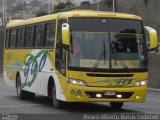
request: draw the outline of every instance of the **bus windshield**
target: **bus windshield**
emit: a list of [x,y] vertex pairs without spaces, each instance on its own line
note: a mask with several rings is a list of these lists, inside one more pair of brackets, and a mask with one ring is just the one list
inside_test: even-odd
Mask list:
[[69,68],[87,68],[92,70],[103,69],[146,69],[147,67],[147,53],[146,42],[142,25],[142,21],[138,20],[124,19],[102,18],[71,18],[69,19],[69,23],[71,30],[71,44],[69,47]]

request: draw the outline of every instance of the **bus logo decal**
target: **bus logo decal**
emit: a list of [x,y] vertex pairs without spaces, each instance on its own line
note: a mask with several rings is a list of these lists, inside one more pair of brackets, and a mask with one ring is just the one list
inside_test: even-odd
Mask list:
[[92,82],[88,82],[88,84],[92,84],[101,83],[106,83],[106,86],[113,87],[120,87],[131,84],[134,79],[132,78],[120,78],[122,79],[110,80],[100,80]]
[[[47,50],[43,50],[41,51],[37,54],[34,56],[33,54],[29,54],[25,57],[25,61],[24,74],[25,80],[24,84],[22,84],[23,89],[25,86],[31,87],[30,86],[32,85],[36,78],[38,74],[38,72],[41,72],[46,62],[48,52]],[[32,75],[31,81],[28,81],[29,71],[30,70],[31,70],[30,73],[31,77]],[[37,58],[38,60],[40,57],[40,61],[38,62]]]

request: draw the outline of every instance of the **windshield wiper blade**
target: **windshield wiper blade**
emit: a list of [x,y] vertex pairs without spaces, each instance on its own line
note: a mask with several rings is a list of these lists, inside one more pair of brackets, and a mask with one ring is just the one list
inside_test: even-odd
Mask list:
[[117,53],[115,47],[115,45],[114,46],[113,44],[115,44],[114,42],[112,43],[113,50],[115,63],[115,67],[117,64],[117,57],[121,59],[119,60],[118,58],[118,60],[121,64],[123,67],[124,68],[127,70],[129,69],[127,65],[124,61]]
[[104,55],[104,65],[105,63],[106,57],[106,53],[105,40],[103,40],[103,49],[99,56],[92,69],[92,71],[95,71],[103,57]]
[[105,63],[106,59],[106,49],[105,42],[105,38],[103,41],[103,49],[104,53],[103,51],[104,55],[103,53],[104,59],[104,66],[106,62]]
[[117,59],[116,55],[117,57],[116,53],[115,44],[112,42],[111,44],[113,45],[111,45],[113,49],[112,50],[114,54],[114,55],[115,67],[117,64]]
[[104,49],[100,54],[92,69],[92,71],[96,71],[95,70],[99,64],[103,57]]
[[124,61],[124,59],[123,61],[120,57],[121,60],[117,60],[120,61],[120,62],[127,71],[129,69],[127,65]]

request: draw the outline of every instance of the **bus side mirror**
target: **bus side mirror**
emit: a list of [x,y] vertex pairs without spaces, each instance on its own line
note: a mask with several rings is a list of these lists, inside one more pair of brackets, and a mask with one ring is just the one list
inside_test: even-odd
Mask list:
[[69,46],[70,44],[70,28],[68,23],[63,23],[62,26],[62,44],[66,46]]
[[150,27],[146,26],[144,26],[145,30],[149,33],[149,39],[150,43],[149,47],[150,45],[149,49],[152,50],[157,48],[158,46],[157,34],[156,30]]

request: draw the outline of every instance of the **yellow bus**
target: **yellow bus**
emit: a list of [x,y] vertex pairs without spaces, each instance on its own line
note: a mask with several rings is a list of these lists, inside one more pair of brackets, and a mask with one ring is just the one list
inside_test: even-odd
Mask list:
[[[16,87],[18,99],[24,99],[33,98],[37,93],[45,96],[49,96],[53,98],[53,104],[55,108],[62,108],[65,102],[109,102],[113,108],[121,108],[124,102],[144,102],[146,97],[148,76],[148,63],[147,50],[148,52],[146,37],[147,34],[149,35],[150,45],[150,49],[153,49],[157,47],[157,34],[155,30],[149,27],[144,27],[141,18],[135,15],[119,13],[106,12],[86,10],[72,10],[74,11],[61,12],[49,15],[23,20],[12,20],[7,24],[6,29],[4,55],[4,79],[7,84]],[[145,28],[148,31],[146,35]]]

